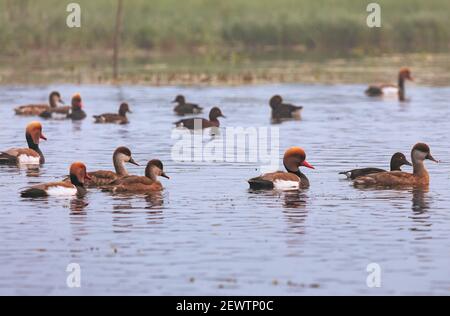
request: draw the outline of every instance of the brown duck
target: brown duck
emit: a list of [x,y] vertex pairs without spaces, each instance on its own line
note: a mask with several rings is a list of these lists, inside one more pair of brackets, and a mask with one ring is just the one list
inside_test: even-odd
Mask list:
[[190,130],[194,130],[197,126],[200,129],[204,129],[208,128],[217,127],[216,128],[220,126],[220,123],[218,119],[220,117],[226,118],[218,107],[213,107],[215,108],[212,108],[209,114],[209,120],[202,118],[193,118],[185,119],[178,121],[174,123],[177,127],[182,127],[186,128]]
[[429,174],[424,165],[424,160],[430,160],[435,162],[439,162],[431,155],[429,145],[422,143],[418,143],[413,148],[411,152],[411,156],[413,168],[413,173],[409,173],[398,171],[384,172],[361,177],[355,179],[353,183],[357,186],[393,187],[420,187],[429,185]]
[[125,103],[125,102],[120,105],[118,113],[106,113],[99,115],[92,116],[95,118],[95,123],[108,123],[123,124],[127,124],[129,123],[128,119],[126,115],[128,113],[132,113],[129,107],[128,103]]
[[60,92],[54,91],[50,93],[49,98],[49,104],[37,104],[25,105],[18,107],[14,109],[16,115],[27,116],[37,116],[41,114],[42,112],[57,108],[63,105],[64,103],[61,98]]
[[301,120],[301,112],[304,106],[299,106],[288,104],[283,103],[283,98],[279,95],[275,95],[270,99],[269,104],[272,109],[272,120],[275,122],[280,122],[284,120],[291,120],[289,119],[297,120]]
[[398,85],[388,84],[383,84],[373,85],[369,86],[365,93],[368,97],[377,97],[391,95],[397,95],[400,101],[405,101],[405,81],[407,80],[414,81],[411,75],[410,69],[406,68],[401,68],[398,75]]
[[179,95],[171,102],[173,103],[177,103],[177,104],[174,109],[174,112],[179,115],[194,114],[198,114],[202,113],[203,109],[203,108],[196,104],[188,103],[187,104],[185,98],[183,95]]

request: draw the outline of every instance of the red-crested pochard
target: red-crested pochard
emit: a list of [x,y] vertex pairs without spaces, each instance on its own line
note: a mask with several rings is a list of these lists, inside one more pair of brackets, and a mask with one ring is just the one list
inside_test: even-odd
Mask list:
[[15,148],[0,152],[0,164],[41,164],[45,163],[45,159],[43,154],[39,147],[40,139],[47,140],[42,131],[42,126],[40,122],[35,121],[28,124],[26,128],[26,138],[29,148]]
[[173,103],[177,103],[177,104],[174,109],[174,112],[179,115],[193,114],[197,114],[202,113],[203,108],[196,104],[188,103],[187,104],[185,98],[183,95],[179,95],[171,102]]
[[29,116],[37,116],[41,114],[42,112],[57,108],[64,105],[64,102],[62,101],[60,93],[56,91],[54,91],[50,93],[49,98],[49,104],[34,104],[21,106],[14,109],[16,115]]
[[118,113],[105,113],[100,115],[96,115],[92,116],[95,118],[95,123],[105,123],[124,124],[128,124],[129,122],[126,114],[128,113],[132,113],[129,107],[128,103],[125,103],[125,102],[120,105]]
[[353,183],[357,186],[372,186],[387,187],[410,186],[429,186],[429,174],[425,167],[424,162],[426,159],[438,162],[431,154],[429,146],[423,143],[418,143],[413,148],[411,152],[411,156],[413,168],[413,173],[409,173],[398,171],[384,172],[356,178]]
[[85,185],[89,187],[105,186],[109,185],[121,177],[128,176],[128,172],[125,167],[125,163],[130,163],[139,166],[139,165],[132,157],[131,151],[126,147],[118,147],[113,154],[113,163],[115,170],[115,172],[104,170],[93,171],[88,173],[90,179],[86,181]]
[[169,178],[165,173],[163,169],[163,165],[161,161],[156,159],[148,162],[145,171],[145,176],[126,176],[119,179],[111,183],[109,187],[105,187],[103,191],[107,191],[115,193],[149,193],[163,190],[163,186],[158,180],[158,176]]
[[82,162],[76,162],[71,165],[70,170],[70,182],[59,182],[47,183],[33,186],[21,192],[21,197],[32,198],[52,196],[67,196],[82,195],[86,194],[85,181],[90,179],[85,166]]
[[47,119],[64,119],[81,120],[86,118],[86,114],[83,110],[83,105],[81,95],[78,93],[73,95],[71,102],[71,106],[58,107],[54,109],[51,109],[40,114],[40,117]]
[[287,171],[287,172],[280,171],[264,174],[258,177],[248,180],[251,189],[268,189],[289,190],[307,188],[309,187],[309,180],[299,169],[301,166],[313,169],[315,168],[307,162],[305,151],[299,147],[291,147],[284,153],[283,163]]
[[[352,179],[353,180],[358,177],[376,173],[385,172],[386,172],[386,170],[377,168],[363,168],[359,169],[355,169],[344,172],[340,172],[339,174],[343,174],[347,176],[348,179]],[[404,165],[412,166],[412,164],[408,161],[403,153],[397,152],[392,157],[390,163],[390,171],[401,171],[401,167]]]
[[398,85],[388,84],[383,84],[373,85],[369,86],[365,92],[366,96],[375,97],[391,95],[397,95],[400,101],[405,101],[405,80],[413,81],[410,69],[406,68],[401,68],[398,75]]
[[174,123],[177,127],[182,127],[186,128],[190,130],[193,130],[198,127],[200,129],[213,128],[217,128],[221,125],[218,119],[220,117],[226,118],[218,107],[213,107],[210,112],[209,115],[209,120],[202,118],[193,118],[185,119],[178,121]]
[[279,95],[275,95],[270,99],[269,104],[272,109],[272,120],[275,122],[280,122],[284,120],[294,119],[295,120],[301,120],[301,112],[304,106],[299,106],[288,104],[283,103],[283,98]]

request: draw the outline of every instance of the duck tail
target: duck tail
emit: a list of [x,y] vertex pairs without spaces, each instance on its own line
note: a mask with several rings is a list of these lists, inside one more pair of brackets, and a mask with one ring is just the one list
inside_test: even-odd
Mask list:
[[249,180],[248,181],[249,184],[251,189],[257,190],[266,189],[273,189],[274,187],[273,182],[266,180],[262,179],[259,177],[255,178],[253,178]]

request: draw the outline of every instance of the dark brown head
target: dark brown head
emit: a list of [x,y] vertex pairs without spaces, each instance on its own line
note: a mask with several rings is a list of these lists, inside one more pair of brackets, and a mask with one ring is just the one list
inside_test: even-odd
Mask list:
[[185,104],[185,97],[182,95],[177,95],[175,99],[171,102],[174,103]]
[[26,128],[26,136],[27,140],[31,140],[35,145],[39,145],[40,139],[47,140],[45,136],[42,131],[42,126],[40,122],[35,121],[30,123],[29,123]]
[[412,166],[412,164],[408,161],[403,153],[397,152],[392,156],[390,164],[391,171],[400,171],[402,166],[405,165]]
[[284,155],[283,162],[285,167],[289,172],[296,173],[298,172],[299,167],[303,166],[312,169],[316,169],[306,161],[306,156],[305,152],[302,148],[298,147],[291,147],[286,151]]
[[117,159],[117,160],[130,163],[139,166],[139,164],[132,158],[132,154],[129,148],[125,147],[121,146],[123,147],[118,147],[114,152],[113,157],[113,161]]
[[438,163],[439,161],[434,158],[431,154],[430,149],[428,145],[424,143],[417,143],[413,148],[411,152],[411,158],[413,162],[418,161],[423,161],[427,159]]
[[58,103],[63,104],[65,103],[62,101],[60,93],[56,91],[54,91],[50,93],[49,98],[49,103],[51,107],[57,107]]
[[217,120],[217,118],[221,117],[226,118],[222,113],[219,107],[213,107],[210,112],[209,115],[209,117],[210,121]]
[[72,108],[76,108],[81,109],[83,106],[81,95],[78,93],[74,95],[73,96],[71,102]]
[[124,102],[120,105],[119,110],[119,115],[124,116],[126,116],[126,113],[132,113],[129,107],[128,103]]
[[163,165],[161,161],[157,159],[155,159],[150,161],[149,161],[146,167],[145,173],[146,177],[153,179],[159,176],[165,177],[165,178],[169,179],[171,178],[164,173]]
[[406,68],[401,68],[399,72],[399,79],[414,81],[413,77],[412,77],[410,69],[405,67]]
[[87,170],[85,164],[81,162],[76,162],[71,165],[70,170],[70,177],[72,184],[77,185],[83,186],[86,180],[90,180],[92,178],[88,175]]
[[283,100],[281,96],[280,95],[276,95],[272,97],[269,102],[270,107],[273,109],[282,104]]

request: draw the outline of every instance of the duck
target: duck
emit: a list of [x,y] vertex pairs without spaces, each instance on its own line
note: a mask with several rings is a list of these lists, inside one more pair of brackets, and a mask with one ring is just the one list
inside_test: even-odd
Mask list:
[[219,117],[226,118],[218,107],[213,107],[210,112],[209,115],[209,120],[202,118],[195,118],[183,119],[178,121],[174,123],[177,127],[182,127],[186,128],[190,130],[194,130],[197,125],[202,128],[200,129],[212,128],[216,128],[220,127],[220,123],[218,119]]
[[123,124],[127,124],[129,123],[128,119],[126,115],[128,113],[132,113],[128,104],[128,103],[124,102],[120,105],[118,113],[106,113],[99,115],[97,115],[93,116],[95,120],[95,123],[108,123]]
[[106,187],[102,190],[107,191],[114,193],[145,193],[158,192],[163,190],[163,186],[158,179],[159,176],[164,177],[170,180],[170,177],[166,175],[164,171],[162,162],[158,159],[154,159],[149,161],[146,167],[145,172],[145,176],[126,176],[119,179],[111,183],[109,187]]
[[425,187],[429,185],[429,174],[425,167],[424,162],[426,160],[430,160],[437,163],[440,162],[431,155],[430,147],[424,143],[416,143],[411,151],[411,157],[413,168],[413,173],[409,173],[398,171],[383,172],[360,177],[356,178],[354,181],[354,186],[366,186],[389,187]]
[[312,169],[316,169],[306,161],[306,152],[300,147],[291,147],[284,153],[283,163],[287,172],[280,171],[264,174],[258,177],[248,180],[251,189],[259,190],[263,189],[270,190],[274,189],[281,190],[292,190],[305,189],[309,187],[310,183],[308,179],[299,169],[301,166]]
[[398,76],[398,85],[389,84],[385,84],[371,85],[366,89],[365,94],[370,97],[377,97],[391,95],[397,95],[400,102],[406,100],[405,95],[405,81],[407,80],[414,81],[410,69],[406,67],[400,69]]
[[269,104],[272,109],[272,120],[277,122],[290,119],[297,120],[301,120],[301,112],[304,106],[299,106],[288,104],[283,103],[283,98],[279,95],[275,95],[270,99]]
[[27,143],[28,143],[28,148],[15,148],[0,152],[0,164],[45,164],[45,159],[43,154],[39,147],[40,140],[47,140],[46,136],[43,133],[42,129],[42,124],[37,121],[33,121],[27,125],[25,134]]
[[89,175],[87,172],[86,165],[81,162],[74,162],[70,167],[70,182],[57,182],[47,183],[36,185],[26,189],[21,192],[21,197],[26,198],[33,198],[53,196],[74,196],[76,195],[81,196],[85,195],[87,191],[85,187],[85,181],[90,179]]
[[113,164],[116,172],[105,170],[101,170],[90,172],[88,174],[90,179],[86,181],[85,185],[88,187],[93,187],[104,186],[108,185],[122,177],[128,176],[129,175],[125,167],[125,163],[130,163],[139,166],[139,165],[132,157],[130,149],[126,147],[121,146],[116,149],[113,154]]
[[36,104],[26,105],[20,106],[14,109],[16,115],[27,116],[39,116],[42,112],[51,110],[58,107],[64,105],[64,101],[63,103],[60,93],[58,91],[54,91],[50,93],[49,98],[49,104]]
[[203,108],[196,104],[188,103],[187,104],[185,98],[183,95],[179,95],[171,102],[173,103],[177,103],[177,104],[174,109],[175,113],[182,116],[188,114],[198,114],[202,113],[203,109]]
[[[383,172],[386,172],[386,170],[377,168],[363,168],[359,169],[355,169],[338,173],[341,174],[346,175],[348,179],[352,179],[353,180],[357,178],[358,177],[365,176],[371,174]],[[391,157],[390,166],[390,171],[401,171],[401,167],[404,165],[412,166],[412,165],[407,159],[403,153],[397,152]]]
[[72,96],[71,106],[58,107],[47,111],[42,112],[39,116],[45,119],[64,119],[81,120],[86,118],[86,113],[82,110],[83,105],[81,96],[78,92]]

